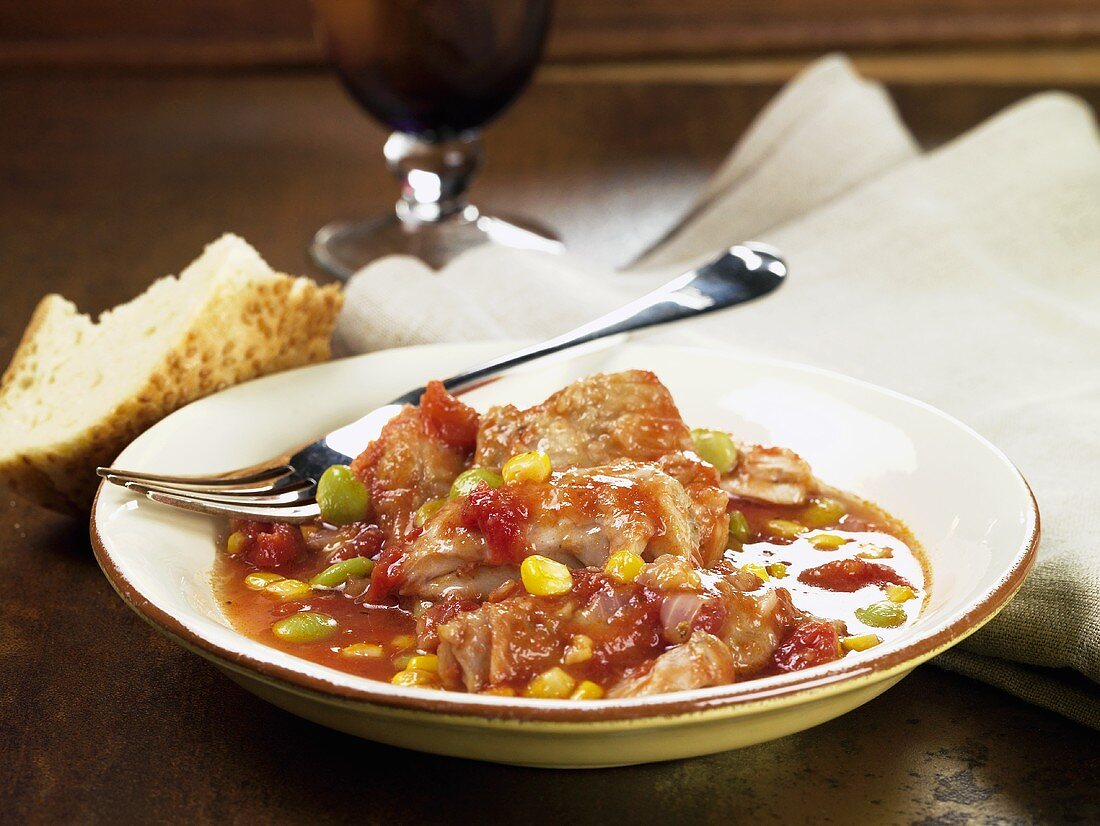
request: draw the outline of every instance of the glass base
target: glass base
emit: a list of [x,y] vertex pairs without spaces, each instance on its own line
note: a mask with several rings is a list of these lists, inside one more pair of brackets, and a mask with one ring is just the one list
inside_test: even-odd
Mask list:
[[313,260],[330,275],[346,281],[364,267],[380,257],[393,254],[412,255],[433,268],[440,269],[466,250],[485,244],[490,244],[555,253],[564,252],[564,246],[554,233],[525,219],[484,216],[473,206],[467,206],[462,212],[431,223],[400,219],[396,214],[371,220],[333,222],[320,229],[314,237],[310,249]]

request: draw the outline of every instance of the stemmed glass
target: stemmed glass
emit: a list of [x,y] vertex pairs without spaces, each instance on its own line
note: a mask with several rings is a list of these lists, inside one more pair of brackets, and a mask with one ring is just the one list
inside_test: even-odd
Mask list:
[[313,0],[319,33],[345,87],[365,110],[394,131],[384,145],[386,163],[401,185],[394,213],[374,219],[332,222],[317,232],[310,247],[314,261],[334,276],[345,279],[376,258],[391,253],[413,254],[438,269],[464,250],[486,242],[559,252],[563,247],[553,234],[528,220],[486,216],[467,200],[467,188],[482,156],[480,129],[509,105],[528,82],[541,55],[551,11],[551,0]]

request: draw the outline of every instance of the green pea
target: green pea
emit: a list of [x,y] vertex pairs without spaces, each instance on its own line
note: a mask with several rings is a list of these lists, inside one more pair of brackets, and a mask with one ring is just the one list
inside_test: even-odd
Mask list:
[[868,626],[878,628],[892,628],[901,626],[907,620],[907,615],[901,605],[891,602],[879,602],[862,609],[856,609],[854,613],[859,621]]
[[345,583],[350,577],[364,577],[369,575],[373,569],[374,565],[373,561],[364,557],[354,557],[334,563],[313,577],[310,581],[311,586],[334,588]]
[[730,435],[720,431],[704,429],[696,429],[691,432],[695,451],[702,459],[715,467],[720,473],[725,474],[733,470],[739,458],[739,453]]
[[500,474],[486,468],[474,467],[463,472],[454,480],[448,498],[453,499],[467,495],[477,488],[481,483],[485,483],[491,488],[499,488],[503,483],[503,479]]
[[366,518],[370,500],[369,493],[366,487],[355,475],[348,465],[333,465],[325,470],[317,484],[317,500],[323,520],[334,525],[345,525],[360,521]]
[[415,515],[415,522],[418,527],[422,526],[433,516],[440,510],[445,503],[444,499],[434,499],[426,502],[418,509]]
[[729,515],[729,540],[728,544],[732,547],[738,549],[751,538],[751,529],[747,520],[742,511],[738,510],[732,510]]
[[272,630],[275,635],[286,642],[302,644],[320,641],[332,635],[337,629],[337,622],[333,617],[317,612],[304,612],[291,615],[275,622],[272,626]]
[[803,511],[799,520],[805,525],[811,528],[823,528],[834,525],[846,514],[847,510],[844,504],[834,499],[826,498],[815,498]]

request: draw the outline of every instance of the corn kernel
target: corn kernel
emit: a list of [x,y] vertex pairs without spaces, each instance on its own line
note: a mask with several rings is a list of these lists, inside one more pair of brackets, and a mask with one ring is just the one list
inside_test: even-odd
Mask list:
[[400,651],[411,648],[415,645],[416,639],[414,636],[406,634],[402,634],[393,637],[390,642],[392,649]]
[[405,670],[415,655],[410,653],[405,653],[392,658],[391,662],[396,669],[401,670]]
[[915,593],[911,587],[903,585],[898,585],[890,584],[885,587],[885,593],[890,601],[896,603],[902,603],[915,598]]
[[787,566],[783,563],[771,563],[766,566],[766,572],[776,579],[781,579],[787,577]]
[[841,643],[844,649],[848,651],[863,651],[881,643],[882,639],[878,635],[872,634],[862,634],[864,635],[849,636],[841,639]]
[[893,553],[891,547],[866,544],[860,546],[864,549],[857,553],[858,557],[865,559],[876,559],[893,558]]
[[247,541],[247,537],[242,531],[236,531],[231,533],[227,540],[227,551],[230,556],[235,556],[242,552]]
[[438,673],[438,657],[435,655],[417,655],[410,658],[406,666],[407,669],[434,673]]
[[244,583],[247,588],[258,591],[263,590],[270,584],[284,579],[284,577],[275,573],[258,571],[248,574],[244,579]]
[[379,658],[384,655],[384,650],[381,645],[365,643],[354,643],[340,649],[340,654],[349,657]]
[[481,690],[479,693],[483,695],[497,696],[512,697],[516,696],[516,692],[514,688],[507,686],[500,686],[498,687],[491,687]]
[[292,600],[299,599],[310,594],[312,590],[308,583],[295,579],[281,579],[266,585],[263,589],[264,593],[281,600]]
[[583,680],[570,695],[570,700],[593,700],[602,698],[604,695],[604,690],[597,683],[587,680]]
[[530,594],[538,596],[553,596],[567,593],[572,589],[573,583],[571,572],[566,565],[541,555],[532,555],[525,558],[521,564],[521,578],[525,588]]
[[531,680],[524,692],[524,696],[547,699],[563,699],[569,697],[576,685],[576,681],[560,667],[553,667]]
[[801,534],[807,531],[806,527],[795,521],[779,519],[774,519],[765,523],[765,530],[774,537],[789,539],[796,539]]
[[408,669],[399,671],[391,678],[391,683],[395,685],[402,686],[435,687],[437,684],[436,675],[426,672]]
[[564,652],[563,661],[566,664],[576,664],[585,662],[591,659],[593,655],[593,641],[589,636],[582,634],[576,634],[571,639]]
[[505,483],[529,482],[544,483],[550,478],[552,467],[550,457],[546,453],[539,451],[532,451],[515,455],[506,462],[501,470],[501,474]]
[[622,550],[610,555],[604,567],[605,574],[611,578],[621,583],[626,584],[633,582],[641,572],[645,564],[641,556],[631,551]]
[[812,536],[808,540],[814,548],[824,551],[831,551],[836,550],[851,540],[834,534],[825,533]]
[[770,581],[771,577],[765,567],[757,563],[750,563],[742,566],[742,569],[757,576],[762,582]]

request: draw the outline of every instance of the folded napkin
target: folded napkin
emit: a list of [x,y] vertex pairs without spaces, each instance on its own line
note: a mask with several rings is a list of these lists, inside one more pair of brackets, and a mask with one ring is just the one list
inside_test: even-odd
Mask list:
[[[336,342],[345,353],[424,342],[530,336],[560,332],[645,291],[730,243],[759,239],[783,249],[793,271],[791,284],[759,303],[648,333],[645,338],[725,347],[812,363],[854,375],[928,401],[967,422],[1005,450],[1031,482],[1043,511],[1043,536],[1037,566],[1014,601],[986,627],[934,662],[944,668],[975,677],[1100,729],[1100,550],[1094,536],[1100,489],[1100,137],[1088,108],[1075,98],[1053,92],[1028,99],[933,153],[921,154],[881,87],[859,77],[844,58],[829,57],[813,65],[776,97],[739,142],[680,225],[623,272],[605,272],[575,258],[492,248],[472,249],[440,274],[409,258],[382,258],[350,281]],[[434,300],[426,307],[416,298],[431,293]]]

